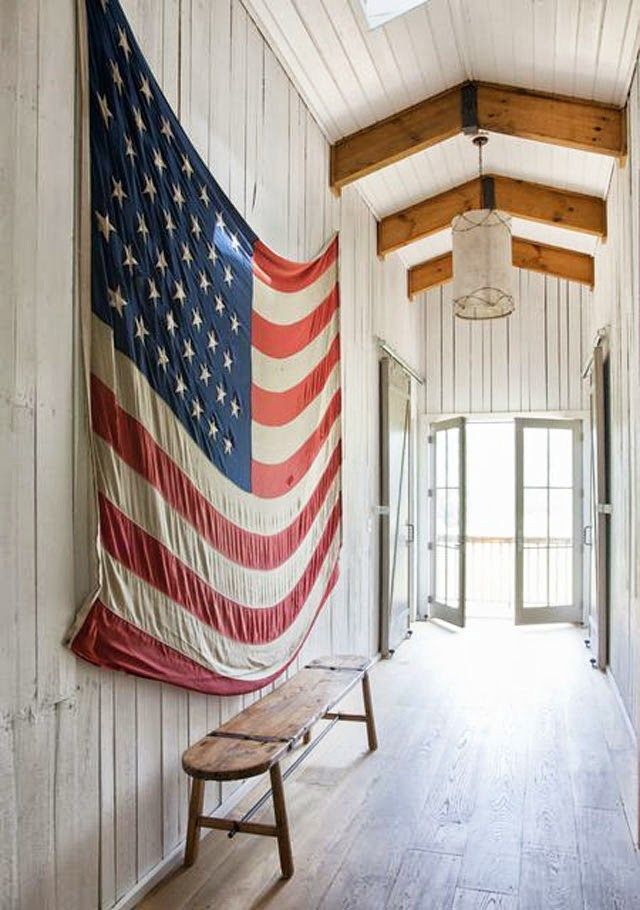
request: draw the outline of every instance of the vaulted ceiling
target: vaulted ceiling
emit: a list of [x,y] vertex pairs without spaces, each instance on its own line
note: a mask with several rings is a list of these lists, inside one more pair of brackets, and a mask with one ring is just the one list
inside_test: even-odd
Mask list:
[[[422,100],[471,79],[598,101],[617,106],[624,105],[638,50],[639,0],[431,0],[376,29],[369,30],[359,0],[248,0],[249,7],[332,143]],[[380,218],[472,179],[477,174],[477,153],[468,136],[456,135],[357,180],[376,215]],[[486,171],[604,198],[616,159],[580,150],[494,133],[485,152]],[[514,236],[593,254],[599,237],[514,217]],[[443,229],[397,251],[409,267],[450,250],[450,230]]]

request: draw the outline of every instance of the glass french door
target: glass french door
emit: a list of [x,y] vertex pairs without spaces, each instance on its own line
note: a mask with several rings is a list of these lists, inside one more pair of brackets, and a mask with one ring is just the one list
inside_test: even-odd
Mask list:
[[516,517],[515,616],[516,624],[562,621],[567,622],[581,622],[583,617],[581,573],[582,561],[582,482],[581,421],[542,419],[517,419],[515,423],[516,435]]
[[432,593],[430,617],[442,619],[461,627],[465,626],[465,493],[466,487],[465,418],[454,418],[432,424],[432,469],[431,473],[432,521],[431,549],[432,555]]

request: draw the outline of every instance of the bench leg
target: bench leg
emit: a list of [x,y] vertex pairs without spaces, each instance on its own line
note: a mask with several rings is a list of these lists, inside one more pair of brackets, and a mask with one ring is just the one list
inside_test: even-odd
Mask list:
[[370,751],[374,751],[378,748],[378,743],[374,717],[369,677],[366,671],[362,678],[362,685],[363,699],[366,718],[366,723],[368,743]]
[[198,819],[202,814],[204,795],[204,780],[193,778],[192,781],[187,832],[184,863],[185,867],[192,866],[197,857],[199,846],[199,830]]
[[270,774],[275,816],[279,854],[282,874],[285,879],[293,876],[294,868],[286,808],[281,770],[278,762],[270,768]]

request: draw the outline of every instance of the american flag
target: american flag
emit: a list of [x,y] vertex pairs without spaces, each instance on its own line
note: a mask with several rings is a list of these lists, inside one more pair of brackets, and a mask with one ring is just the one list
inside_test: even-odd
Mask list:
[[79,613],[70,636],[73,651],[91,662],[205,692],[230,694],[254,690],[275,678],[295,657],[336,582],[341,533],[340,468],[340,382],[337,239],[312,263],[291,263],[272,252],[257,237],[220,188],[183,131],[141,53],[117,0],[87,0],[85,104],[89,123],[91,240],[89,343],[86,350],[97,493],[99,582],[97,592]]

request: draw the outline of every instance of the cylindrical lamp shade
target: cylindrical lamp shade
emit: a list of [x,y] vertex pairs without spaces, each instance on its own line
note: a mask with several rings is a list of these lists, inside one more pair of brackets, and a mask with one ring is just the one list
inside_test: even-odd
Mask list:
[[471,210],[454,218],[452,224],[453,272],[453,298],[455,315],[467,319],[490,319],[509,315],[514,309],[515,272],[512,263],[511,218],[503,213],[492,209]]

